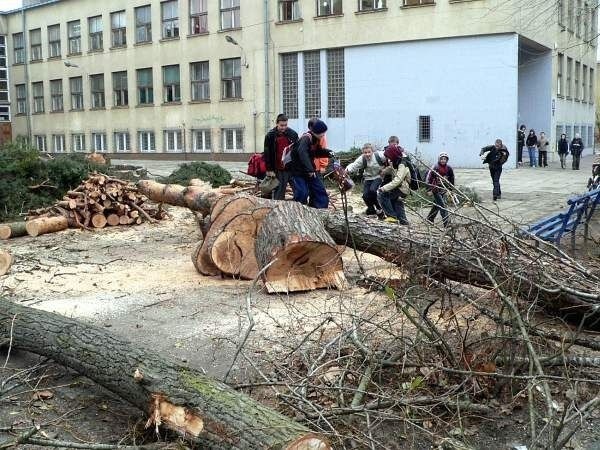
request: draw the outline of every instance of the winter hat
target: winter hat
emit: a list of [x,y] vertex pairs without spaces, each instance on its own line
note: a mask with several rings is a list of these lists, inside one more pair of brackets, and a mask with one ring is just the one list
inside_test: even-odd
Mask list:
[[326,132],[328,128],[326,124],[322,120],[316,119],[312,125],[311,130],[314,134],[321,134]]
[[447,152],[441,152],[438,157],[438,160],[442,158],[447,158],[445,159],[449,160],[449,156]]
[[384,151],[384,156],[392,162],[397,160],[398,159],[402,158],[403,154],[403,149],[399,146],[394,144],[390,144],[392,145],[387,146]]

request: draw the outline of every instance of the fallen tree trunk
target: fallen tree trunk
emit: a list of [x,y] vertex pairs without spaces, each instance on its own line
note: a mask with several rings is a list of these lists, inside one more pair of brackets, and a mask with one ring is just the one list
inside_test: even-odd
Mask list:
[[26,222],[16,222],[12,223],[0,224],[0,239],[6,240],[11,238],[23,236],[27,235]]
[[30,236],[35,237],[44,234],[56,232],[64,230],[68,228],[69,224],[67,218],[62,216],[55,217],[43,217],[36,219],[31,220],[26,222],[26,228],[27,232]]
[[256,253],[259,268],[266,268],[262,274],[262,279],[269,293],[283,293],[333,287],[342,289],[346,283],[341,256],[334,242],[325,229],[314,209],[307,208],[296,202],[278,202],[265,217],[256,239]]
[[182,434],[188,439],[207,449],[284,449],[288,450],[313,449],[328,450],[330,446],[307,428],[200,372],[178,364],[117,337],[100,328],[55,314],[18,305],[0,297],[0,338],[10,338],[12,329],[12,346],[51,358],[91,379],[147,413],[149,417],[148,425],[163,425]]
[[0,250],[0,276],[5,275],[9,270],[11,266],[13,261],[13,257],[12,256],[9,252],[2,250]]

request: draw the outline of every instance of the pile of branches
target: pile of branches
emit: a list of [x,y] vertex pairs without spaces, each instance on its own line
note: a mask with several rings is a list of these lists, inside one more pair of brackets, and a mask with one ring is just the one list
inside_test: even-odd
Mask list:
[[136,187],[131,183],[96,172],[91,175],[76,188],[67,192],[63,199],[48,208],[42,208],[28,212],[28,219],[31,220],[42,217],[52,217],[61,216],[66,218],[69,226],[83,229],[102,228],[106,226],[127,225],[134,225],[164,219],[167,214],[157,205],[149,204],[147,198],[138,192]]

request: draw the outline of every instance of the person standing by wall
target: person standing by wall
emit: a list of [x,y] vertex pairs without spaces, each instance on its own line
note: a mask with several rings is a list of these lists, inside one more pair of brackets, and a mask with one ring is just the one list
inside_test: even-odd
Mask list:
[[310,197],[310,206],[317,208],[327,208],[329,204],[329,197],[322,181],[317,175],[314,163],[314,157],[318,155],[321,140],[327,130],[327,126],[322,120],[316,120],[311,128],[308,132],[303,134],[291,152],[291,160],[287,167],[290,171],[294,195],[293,199],[303,204],[309,204]]
[[537,144],[538,148],[539,164],[540,167],[546,167],[548,166],[547,162],[547,158],[549,142],[546,136],[544,131],[540,132],[540,136]]
[[537,149],[538,139],[533,129],[530,129],[529,134],[526,140],[526,145],[528,150],[529,158],[529,163],[530,167],[537,167]]
[[574,139],[571,141],[570,148],[572,156],[572,170],[579,170],[581,156],[584,148],[583,142],[579,134],[580,133],[576,133]]
[[450,222],[446,199],[445,197],[448,189],[454,186],[455,180],[453,169],[448,163],[449,157],[446,152],[440,152],[437,163],[428,173],[426,179],[428,194],[433,196],[434,203],[427,217],[428,222],[434,223],[435,218],[440,211],[444,227],[448,226]]
[[485,155],[483,163],[488,165],[493,184],[493,201],[501,200],[501,192],[500,179],[503,165],[508,159],[509,153],[507,148],[503,144],[502,139],[496,139],[494,145],[487,146],[481,149],[480,155]]
[[381,219],[385,218],[377,199],[377,191],[381,184],[382,180],[380,174],[382,168],[385,164],[385,156],[380,152],[374,152],[372,145],[369,143],[363,144],[362,155],[346,167],[349,173],[357,173],[362,171],[363,181],[363,200],[367,207],[366,215],[376,215]]
[[279,114],[276,119],[276,126],[267,133],[264,140],[264,157],[267,169],[267,176],[276,176],[279,182],[279,184],[273,193],[273,200],[284,200],[287,186],[290,182],[291,176],[290,172],[283,166],[282,157],[285,148],[298,140],[298,134],[292,129],[288,127],[288,117],[284,114]]
[[525,145],[526,135],[526,127],[523,123],[517,132],[517,165],[522,167],[523,166],[522,157],[523,153],[523,149]]
[[557,146],[557,150],[560,160],[562,170],[563,169],[565,169],[566,165],[566,157],[569,151],[569,143],[567,139],[566,133],[562,133],[558,142]]

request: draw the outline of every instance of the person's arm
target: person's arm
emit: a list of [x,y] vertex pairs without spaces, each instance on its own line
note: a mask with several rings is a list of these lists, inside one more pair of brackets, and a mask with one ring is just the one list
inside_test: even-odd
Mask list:
[[309,137],[304,137],[300,139],[297,150],[297,154],[302,171],[303,172],[309,174],[315,174],[315,169],[312,160],[310,156],[310,145],[311,145]]
[[349,164],[346,168],[347,172],[351,173],[355,173],[363,167],[363,157],[361,154],[356,160]]
[[410,172],[408,168],[402,164],[397,168],[396,175],[391,181],[380,188],[383,192],[388,192],[401,186],[405,177],[407,176],[407,171],[410,177]]
[[448,181],[452,188],[455,184],[455,176],[452,167],[449,167],[448,177]]
[[273,150],[273,146],[271,145],[271,141],[269,133],[266,133],[264,141],[264,151],[263,151],[265,163],[268,172],[274,172],[275,168],[275,156]]

